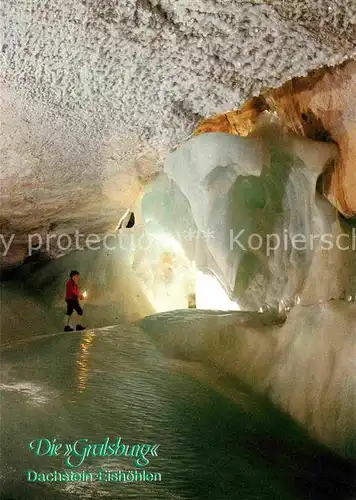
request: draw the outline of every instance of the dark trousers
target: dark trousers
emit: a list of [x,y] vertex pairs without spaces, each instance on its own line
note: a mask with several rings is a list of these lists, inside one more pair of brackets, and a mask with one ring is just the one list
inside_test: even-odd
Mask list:
[[73,311],[76,311],[79,316],[82,316],[83,314],[83,310],[80,305],[78,300],[76,299],[66,299],[67,307],[67,315],[70,316],[72,315]]

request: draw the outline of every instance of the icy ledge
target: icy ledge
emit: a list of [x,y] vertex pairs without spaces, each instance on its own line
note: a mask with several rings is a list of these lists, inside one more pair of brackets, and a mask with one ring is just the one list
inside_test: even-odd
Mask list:
[[238,377],[252,389],[266,395],[277,405],[308,429],[313,436],[344,456],[356,458],[356,304],[343,301],[331,301],[327,303],[310,306],[297,306],[285,317],[270,313],[237,312],[227,313],[193,310],[169,312],[145,318],[139,325],[153,338],[164,352],[170,357],[212,364],[220,371]]

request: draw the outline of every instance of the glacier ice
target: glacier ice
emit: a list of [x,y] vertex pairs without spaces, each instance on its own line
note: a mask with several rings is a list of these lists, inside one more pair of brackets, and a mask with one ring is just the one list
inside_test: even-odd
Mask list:
[[344,241],[351,241],[351,229],[343,225],[335,209],[315,191],[318,178],[325,167],[338,157],[335,144],[315,142],[286,132],[274,121],[264,118],[251,137],[240,137],[222,133],[210,133],[192,137],[168,156],[164,165],[164,173],[153,184],[143,198],[142,211],[145,222],[155,225],[180,242],[190,260],[194,261],[198,270],[213,274],[221,284],[230,298],[244,310],[279,309],[288,308],[295,303],[308,304],[339,297],[344,293],[355,293],[354,285],[350,285],[350,269],[354,265],[352,251],[340,251],[336,242],[344,235]]
[[[206,282],[210,311],[190,310],[169,312],[143,319],[140,324],[169,356],[211,364],[223,372],[240,378],[250,387],[264,394],[306,428],[317,438],[344,455],[355,457],[356,441],[355,431],[356,333],[355,299],[356,289],[356,227],[341,218],[337,212],[317,191],[317,182],[321,172],[337,159],[338,151],[334,144],[317,142],[299,137],[282,129],[278,123],[264,117],[252,135],[247,138],[218,133],[203,134],[190,139],[167,157],[162,175],[153,183],[142,199],[142,216],[147,225],[177,241],[188,259],[194,263],[198,275],[210,273],[221,285],[231,300],[238,304],[237,311],[220,311],[220,294],[214,306],[215,288]],[[260,244],[251,246],[251,234]]]
[[194,310],[172,311],[147,317],[140,321],[140,326],[157,344],[164,353],[171,358],[203,363],[214,367],[221,373],[228,374],[241,380],[253,390],[265,395],[275,404],[301,424],[317,439],[326,444],[342,455],[356,458],[356,344],[354,340],[356,333],[356,304],[333,300],[320,304],[304,306],[297,305],[285,316],[270,312],[260,313],[248,311],[227,312]]

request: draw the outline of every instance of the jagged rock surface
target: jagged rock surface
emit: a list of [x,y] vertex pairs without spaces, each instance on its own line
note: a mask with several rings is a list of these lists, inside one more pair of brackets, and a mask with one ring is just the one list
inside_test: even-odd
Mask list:
[[356,62],[351,60],[338,67],[321,69],[313,72],[308,77],[292,79],[280,88],[271,90],[247,102],[240,110],[214,116],[201,122],[194,134],[213,132],[223,132],[245,136],[252,132],[255,124],[261,113],[267,110],[278,114],[283,124],[301,136],[320,141],[335,142],[339,148],[340,155],[337,161],[328,166],[320,181],[319,186],[324,196],[346,217],[356,217],[356,211],[356,82]]

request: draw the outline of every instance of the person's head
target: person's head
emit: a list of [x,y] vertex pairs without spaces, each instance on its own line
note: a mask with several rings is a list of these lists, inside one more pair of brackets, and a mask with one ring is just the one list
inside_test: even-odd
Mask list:
[[70,276],[71,279],[76,282],[79,280],[80,273],[79,272],[74,270],[75,271],[71,271]]

